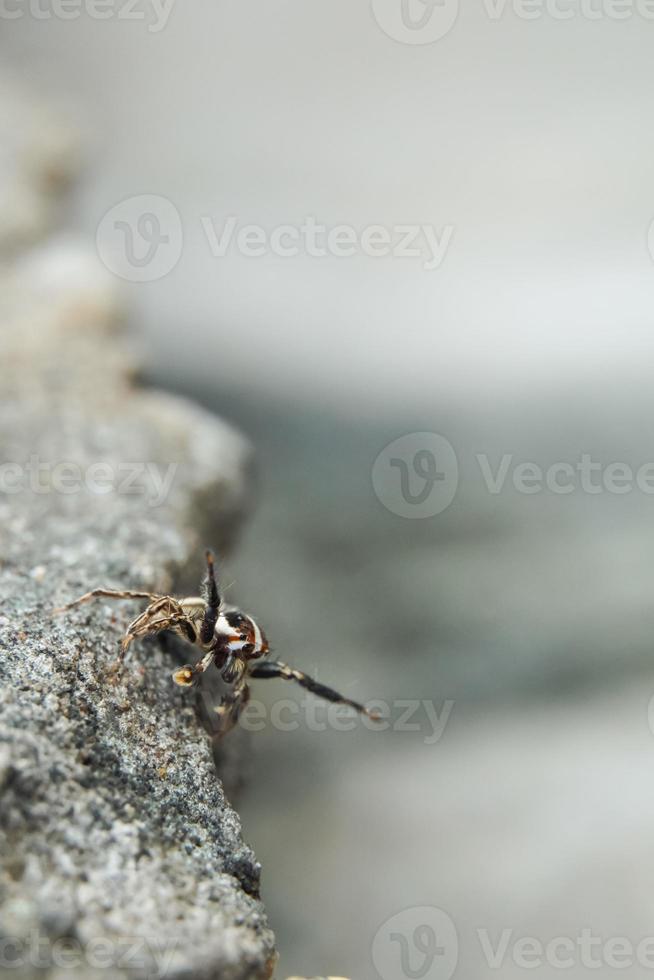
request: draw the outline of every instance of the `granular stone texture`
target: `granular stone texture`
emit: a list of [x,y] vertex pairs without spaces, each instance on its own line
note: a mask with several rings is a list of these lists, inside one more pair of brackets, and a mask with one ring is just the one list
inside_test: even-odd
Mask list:
[[[0,271],[0,861],[0,970],[18,978],[172,978],[242,980],[272,976],[274,943],[258,895],[260,869],[215,771],[211,744],[189,694],[172,684],[175,647],[158,637],[136,643],[122,675],[111,672],[124,628],[143,605],[102,599],[57,616],[55,608],[96,586],[168,592],[196,588],[203,573],[203,548],[209,544],[221,555],[230,548],[248,507],[250,451],[240,436],[214,417],[175,397],[139,389],[133,381],[133,361],[116,328],[114,287],[89,251],[55,242],[42,244],[38,253],[13,252]],[[242,769],[243,745],[238,732],[220,744],[219,755],[229,773]],[[13,113],[0,111],[0,141],[3,121]]]

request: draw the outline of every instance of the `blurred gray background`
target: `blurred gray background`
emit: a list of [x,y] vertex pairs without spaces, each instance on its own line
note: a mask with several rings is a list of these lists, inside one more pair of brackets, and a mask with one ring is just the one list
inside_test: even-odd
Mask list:
[[[93,239],[107,211],[134,195],[160,195],[173,203],[181,218],[178,262],[153,282],[117,281],[150,381],[185,392],[230,419],[251,437],[259,458],[259,505],[237,554],[225,569],[230,595],[263,622],[278,656],[359,699],[424,699],[451,710],[439,741],[422,713],[420,731],[265,731],[251,735],[255,761],[240,807],[247,837],[263,864],[263,893],[281,952],[280,975],[448,979],[454,964],[451,940],[441,937],[447,955],[420,953],[425,906],[443,909],[458,932],[458,977],[559,976],[553,952],[528,972],[513,946],[522,937],[573,944],[567,976],[651,976],[644,951],[625,960],[597,945],[590,961],[578,943],[586,929],[605,943],[623,937],[635,947],[654,933],[654,748],[649,703],[654,691],[654,498],[636,485],[609,492],[600,477],[612,463],[638,468],[653,461],[654,266],[647,246],[654,205],[652,108],[654,23],[632,6],[621,20],[606,6],[560,5],[573,16],[526,19],[509,6],[495,19],[483,2],[465,4],[450,31],[432,43],[403,43],[379,25],[394,5],[350,0],[174,3],[161,30],[151,31],[158,15],[141,0],[142,19],[77,17],[0,16],[0,50],[12,74],[65,109],[83,130],[87,158],[65,233]],[[443,265],[427,271],[421,258],[379,257],[211,255],[201,218],[221,228],[230,215],[243,225],[300,227],[309,215],[329,227],[424,224],[453,230]],[[398,502],[389,511],[374,492],[372,466],[389,442],[414,432],[440,432],[457,454],[460,480],[450,507],[430,517],[411,519],[399,491],[400,466],[387,468],[385,491]],[[518,492],[509,477],[500,493],[488,492],[476,457],[483,454],[494,472],[502,462],[577,465],[584,453],[600,466],[599,492],[587,492],[576,476],[572,493]],[[280,682],[258,682],[255,695],[270,705],[302,693]],[[483,953],[482,934],[496,946],[510,932],[499,972]],[[412,454],[406,460],[413,494],[423,486]],[[411,967],[402,967],[398,931],[406,935]],[[403,926],[385,926],[406,909]]]

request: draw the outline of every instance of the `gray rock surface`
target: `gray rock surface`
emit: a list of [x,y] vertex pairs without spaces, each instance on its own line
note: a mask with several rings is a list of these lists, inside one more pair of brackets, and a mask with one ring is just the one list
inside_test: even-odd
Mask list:
[[[263,978],[271,976],[275,949],[258,894],[260,870],[215,770],[210,743],[191,698],[171,682],[176,650],[159,637],[136,644],[122,677],[110,672],[124,627],[141,607],[138,603],[99,600],[57,617],[52,610],[95,586],[161,591],[198,589],[206,543],[222,554],[230,547],[248,505],[250,451],[241,438],[218,420],[178,398],[137,388],[130,379],[132,361],[115,327],[113,286],[83,247],[52,243],[37,256],[18,256],[2,269],[0,323],[0,972],[9,966],[14,977],[195,978]],[[219,762],[230,774],[242,769],[243,749],[238,734],[220,743]]]

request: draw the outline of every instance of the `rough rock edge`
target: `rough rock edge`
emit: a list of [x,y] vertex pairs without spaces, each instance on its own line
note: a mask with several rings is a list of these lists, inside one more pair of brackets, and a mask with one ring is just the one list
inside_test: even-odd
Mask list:
[[[144,495],[32,492],[0,496],[0,938],[19,944],[2,946],[3,955],[22,955],[23,968],[11,968],[15,978],[89,976],[133,979],[161,975],[163,951],[166,977],[236,980],[271,976],[274,944],[258,895],[259,866],[241,837],[240,824],[216,776],[208,739],[187,696],[171,683],[172,654],[157,640],[137,644],[126,674],[118,682],[108,673],[122,632],[138,605],[100,601],[57,619],[53,607],[98,584],[164,591],[200,575],[204,544],[226,550],[247,507],[249,451],[240,438],[210,415],[172,396],[132,390],[124,369],[128,361],[123,346],[110,335],[106,285],[90,296],[87,277],[76,283],[45,275],[46,291],[13,265],[3,273],[14,288],[4,291],[2,318],[8,325],[0,367],[0,441],[6,457],[24,465],[35,452],[40,463],[73,462],[83,470],[100,460],[116,465],[125,459],[177,464],[177,472],[166,501],[152,508]],[[238,738],[224,743],[223,758],[237,769],[240,752]],[[56,962],[65,954],[66,939],[78,961]]]

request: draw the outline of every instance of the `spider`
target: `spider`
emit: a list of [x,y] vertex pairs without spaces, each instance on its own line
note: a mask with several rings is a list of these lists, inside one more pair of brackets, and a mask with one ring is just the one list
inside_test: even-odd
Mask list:
[[172,677],[177,685],[187,688],[195,686],[208,668],[215,663],[225,683],[234,686],[214,710],[218,716],[218,735],[223,735],[234,727],[251,694],[247,681],[251,678],[279,678],[296,682],[313,693],[331,702],[345,704],[374,720],[379,720],[378,713],[322,684],[284,663],[265,659],[270,651],[266,636],[254,619],[234,607],[228,606],[222,600],[215,574],[213,553],[206,551],[207,571],[205,596],[177,599],[171,596],[127,590],[123,591],[97,588],[60,608],[57,612],[63,612],[97,597],[116,599],[147,599],[149,603],[145,611],[130,623],[123,639],[117,666],[121,667],[131,642],[136,638],[170,630],[199,647],[203,655],[195,665],[188,664],[174,671]]

